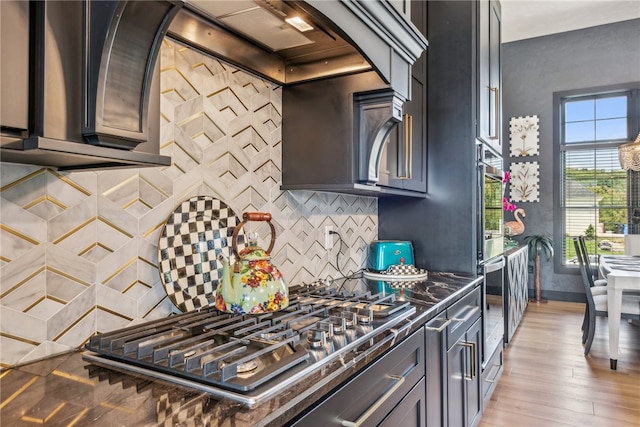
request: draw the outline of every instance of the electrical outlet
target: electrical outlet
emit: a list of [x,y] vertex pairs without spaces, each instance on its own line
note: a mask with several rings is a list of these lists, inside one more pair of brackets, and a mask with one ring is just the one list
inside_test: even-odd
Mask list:
[[331,226],[325,226],[324,229],[324,243],[325,249],[329,250],[333,248],[333,237],[331,233],[333,231],[333,227]]

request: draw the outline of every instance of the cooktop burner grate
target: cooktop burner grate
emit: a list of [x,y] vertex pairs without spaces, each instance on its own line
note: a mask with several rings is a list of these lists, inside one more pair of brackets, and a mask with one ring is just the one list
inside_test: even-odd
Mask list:
[[95,364],[133,371],[206,390],[213,394],[238,400],[250,406],[282,389],[283,384],[289,384],[326,365],[350,351],[366,346],[372,338],[389,329],[415,311],[408,303],[395,301],[394,295],[340,292],[332,288],[306,285],[290,289],[290,306],[283,311],[257,315],[235,315],[222,313],[212,308],[177,315],[93,336],[86,346],[85,359]]

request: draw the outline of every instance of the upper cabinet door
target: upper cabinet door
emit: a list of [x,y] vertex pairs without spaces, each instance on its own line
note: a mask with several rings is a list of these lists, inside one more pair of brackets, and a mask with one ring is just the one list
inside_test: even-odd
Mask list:
[[478,21],[478,60],[479,74],[478,89],[478,108],[477,137],[501,153],[502,142],[501,137],[501,101],[502,97],[501,88],[501,14],[499,2],[492,0],[483,0],[479,2]]
[[29,2],[17,1],[0,1],[0,16],[1,20],[0,31],[0,51],[2,55],[0,62],[1,69],[0,74],[0,117],[3,131],[16,132],[17,136],[26,136],[28,124],[29,57]]
[[[392,131],[385,145],[380,161],[380,168],[379,185],[387,187],[423,193],[427,192],[427,161],[426,157],[427,151],[427,86],[426,64],[427,52],[415,62],[412,68],[411,93],[411,100],[406,102],[403,107],[403,121],[395,127]],[[426,36],[426,2],[416,0],[411,6],[411,17],[413,24]]]

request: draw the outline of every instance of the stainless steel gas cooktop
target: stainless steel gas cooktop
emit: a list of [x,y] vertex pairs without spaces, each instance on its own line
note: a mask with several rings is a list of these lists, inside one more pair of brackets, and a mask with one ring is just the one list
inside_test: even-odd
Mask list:
[[394,294],[351,293],[323,286],[306,285],[290,288],[290,306],[283,311],[259,315],[236,315],[224,314],[212,308],[182,314],[94,336],[86,346],[82,357],[93,364],[142,374],[208,392],[218,397],[231,399],[252,407],[269,399],[313,373],[339,359],[343,365],[346,354],[366,352],[374,343],[374,338],[383,333],[393,331],[393,327],[414,313],[416,309],[405,302],[396,301]]

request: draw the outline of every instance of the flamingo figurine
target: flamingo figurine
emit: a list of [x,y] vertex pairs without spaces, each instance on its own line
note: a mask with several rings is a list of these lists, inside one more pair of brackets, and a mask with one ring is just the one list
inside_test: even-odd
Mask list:
[[508,236],[513,236],[520,235],[524,233],[525,227],[520,217],[520,214],[522,217],[526,217],[526,214],[523,208],[519,208],[515,210],[514,215],[515,221],[510,221],[505,223],[505,234]]

